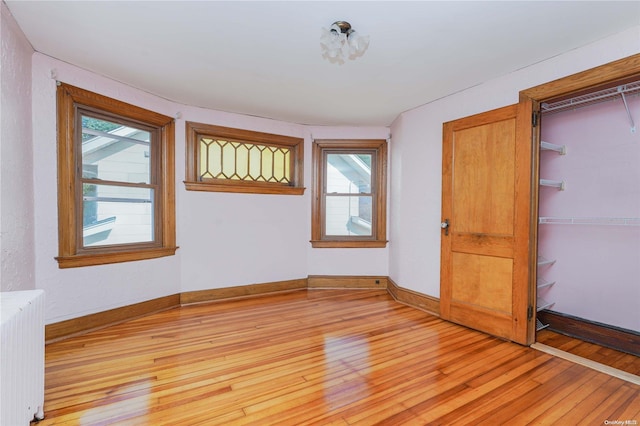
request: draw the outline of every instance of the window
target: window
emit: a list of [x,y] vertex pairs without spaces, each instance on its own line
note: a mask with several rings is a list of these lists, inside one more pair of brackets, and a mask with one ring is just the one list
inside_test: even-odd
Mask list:
[[65,84],[58,86],[58,178],[59,254],[57,258],[60,268],[94,265],[146,259],[175,254],[174,159],[174,124],[172,118]]
[[303,139],[197,123],[186,122],[187,151],[186,178],[186,190],[300,195],[304,193],[303,180]]
[[314,189],[312,215],[312,247],[386,247],[386,140],[319,140],[314,142],[313,151],[314,177]]

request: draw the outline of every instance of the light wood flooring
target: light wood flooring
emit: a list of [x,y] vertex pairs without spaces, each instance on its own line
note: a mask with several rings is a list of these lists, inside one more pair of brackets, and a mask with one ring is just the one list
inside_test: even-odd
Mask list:
[[48,345],[46,349],[45,419],[39,425],[353,425],[478,425],[525,424],[599,425],[615,420],[640,422],[640,387],[527,347],[516,345],[445,321],[395,301],[383,290],[304,290],[245,299],[181,307]]
[[536,340],[541,343],[611,367],[623,371],[640,376],[640,358],[630,354],[578,339],[568,336],[546,329],[538,331]]

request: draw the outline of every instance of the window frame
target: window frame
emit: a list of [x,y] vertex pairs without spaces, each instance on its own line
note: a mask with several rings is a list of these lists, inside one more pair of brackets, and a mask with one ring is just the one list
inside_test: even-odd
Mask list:
[[[186,122],[186,175],[184,183],[186,190],[216,192],[228,192],[262,194],[302,195],[305,190],[303,177],[304,155],[304,139],[293,137],[193,122]],[[202,180],[199,176],[199,166],[200,155],[199,142],[202,137],[214,139],[222,139],[232,142],[266,145],[266,146],[287,148],[291,149],[291,185],[272,182],[264,182],[248,180],[220,179],[212,179]]]
[[[387,141],[383,139],[351,140],[315,140],[313,144],[312,160],[313,166],[312,227],[311,245],[315,248],[384,248],[388,242],[386,238],[387,194]],[[326,155],[335,153],[348,154],[372,154],[371,196],[373,205],[372,212],[372,236],[344,236],[326,235],[325,229],[326,203]]]
[[[57,112],[58,134],[57,152],[58,172],[58,226],[59,254],[56,258],[59,268],[68,268],[142,260],[174,255],[177,248],[175,232],[175,175],[174,164],[175,126],[173,118],[67,84],[59,83],[57,91]],[[82,127],[78,124],[84,112],[107,119],[138,126],[155,134],[151,141],[153,145],[149,184],[154,190],[153,241],[88,247],[83,247],[83,201],[82,190],[83,186],[82,167]]]

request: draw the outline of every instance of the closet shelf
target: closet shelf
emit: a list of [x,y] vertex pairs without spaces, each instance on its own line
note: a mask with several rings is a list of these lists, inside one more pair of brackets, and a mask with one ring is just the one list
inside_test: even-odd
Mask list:
[[640,218],[631,218],[609,217],[588,217],[582,218],[568,217],[539,217],[539,223],[544,224],[578,225],[606,225],[629,226],[640,226]]
[[545,309],[552,307],[555,303],[556,302],[548,302],[541,298],[538,298],[537,301],[537,310],[538,312]]
[[540,277],[537,277],[537,288],[540,289],[546,288],[551,286],[555,284],[557,282],[553,281],[547,281],[544,279]]
[[541,186],[545,186],[558,188],[558,190],[564,191],[565,189],[565,182],[563,181],[552,180],[546,179],[540,179],[539,183]]
[[549,324],[544,324],[538,319],[536,319],[536,331],[539,331],[548,327],[549,327]]
[[537,265],[539,266],[552,265],[557,261],[555,260],[549,260],[541,256],[538,256]]
[[558,152],[561,155],[566,155],[567,152],[566,145],[558,145],[551,143],[543,141],[542,142],[541,140],[540,145],[541,150],[546,150]]

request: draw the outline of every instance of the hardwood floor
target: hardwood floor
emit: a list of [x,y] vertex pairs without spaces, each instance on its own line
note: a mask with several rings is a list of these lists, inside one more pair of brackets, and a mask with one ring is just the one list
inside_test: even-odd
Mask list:
[[537,341],[544,344],[594,361],[635,375],[640,375],[640,358],[636,356],[571,337],[546,329],[537,332]]
[[170,310],[46,346],[45,418],[39,425],[244,425],[370,425],[374,424],[447,425],[604,424],[605,420],[640,421],[640,387],[527,347],[516,345],[445,321],[395,301],[383,290],[304,290],[254,298],[190,306]]

